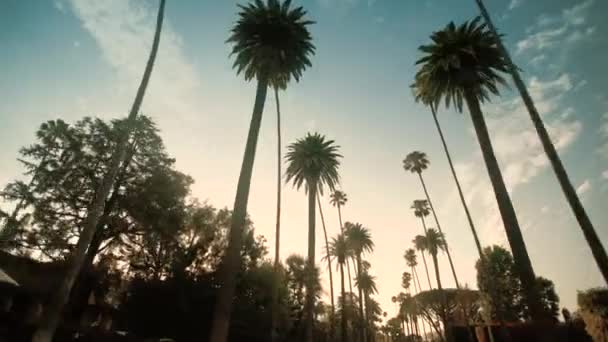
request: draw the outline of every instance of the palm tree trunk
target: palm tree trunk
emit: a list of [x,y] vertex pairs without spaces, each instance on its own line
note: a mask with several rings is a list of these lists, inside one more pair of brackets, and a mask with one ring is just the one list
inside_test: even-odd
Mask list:
[[247,207],[257,143],[268,86],[268,81],[267,77],[260,77],[258,81],[255,101],[240,174],[238,182],[232,217],[228,246],[222,262],[219,277],[219,289],[215,306],[209,342],[227,342],[230,321],[232,301],[235,290],[237,273],[240,267],[241,259],[240,253],[244,227],[246,223]]
[[438,265],[437,253],[431,253],[435,269],[435,273],[438,286],[438,289],[442,295],[443,299],[443,304],[441,316],[442,318],[444,328],[445,340],[450,341],[452,340],[452,335],[447,331],[449,330],[446,310],[447,308],[447,298],[442,286],[440,276]]
[[[428,192],[423,178],[420,172],[418,174],[424,191],[432,213],[438,229],[441,234],[443,234],[441,227],[439,222],[433,205]],[[448,257],[449,262],[454,279],[456,287],[459,289],[460,288],[458,280],[452,260],[449,248],[447,241],[444,241],[445,245],[445,251]]]
[[[315,201],[317,196],[317,186],[316,181],[313,183],[308,185],[308,203],[309,207],[308,220],[308,224],[309,228],[308,233],[308,258],[307,262],[308,266],[308,271],[313,275],[315,268],[315,241],[316,205]],[[313,330],[314,310],[315,293],[314,292],[314,277],[310,276],[307,283],[306,300],[306,338],[308,342],[314,342]]]
[[104,176],[100,185],[96,190],[96,194],[84,224],[83,229],[75,250],[69,261],[68,268],[64,278],[52,297],[43,319],[32,338],[32,342],[50,342],[58,325],[64,307],[68,299],[74,282],[81,268],[86,256],[86,252],[94,235],[105,206],[107,197],[112,187],[120,168],[121,164],[126,157],[128,141],[131,129],[140,109],[151,74],[158,49],[164,14],[165,0],[160,0],[155,33],[151,50],[147,64],[133,104],[129,113],[127,126],[119,138],[115,152],[112,156],[107,173]]
[[332,268],[330,254],[328,239],[324,217],[320,200],[320,196],[317,196],[317,202],[318,206],[324,234],[327,257],[330,286],[330,299],[331,305],[330,328],[330,339],[333,340],[334,323],[335,311],[334,298],[333,281]]
[[[422,291],[422,290],[418,275],[416,270],[415,267],[411,267],[412,272],[413,276],[414,291],[417,293],[423,292]],[[423,321],[422,328],[423,326],[423,331],[426,337],[427,332]],[[427,322],[427,323],[429,326],[430,331],[432,332],[432,329],[431,322]],[[416,290],[416,283],[418,284],[418,288]]]
[[[281,122],[280,105],[278,87],[274,86],[274,90],[277,114],[277,193],[276,216],[275,245],[275,260],[274,267],[275,275],[278,276],[280,263],[280,233],[281,211],[281,194],[282,182],[281,161],[282,157],[281,150]],[[272,305],[273,303],[272,318],[271,337],[272,341],[276,341],[278,338],[277,326],[278,328],[279,290],[278,277],[273,284],[274,286],[272,296],[273,296]]]
[[342,308],[341,323],[341,342],[346,342],[348,339],[347,335],[347,331],[346,302],[345,283],[344,278],[345,278],[344,273],[344,269],[343,264],[338,261],[340,269],[341,283],[341,304]]
[[427,278],[429,289],[432,290],[433,288],[430,278],[428,269],[426,259],[424,253],[424,251],[420,251],[421,257],[422,255],[423,263],[424,265]]
[[507,63],[515,84],[529,113],[538,135],[544,150],[545,151],[567,200],[577,220],[590,247],[598,267],[603,276],[605,282],[608,283],[608,255],[599,238],[592,223],[589,218],[563,165],[531,97],[520,75],[517,67],[513,62],[508,51],[502,42],[493,23],[489,14],[481,0],[476,0],[482,15],[489,28],[497,38],[498,46]]
[[[360,337],[360,341],[366,342],[366,337],[365,320],[363,302],[363,292],[361,286],[358,286],[359,300],[359,306],[360,322],[361,326],[359,335]],[[361,255],[360,253],[356,255],[357,259],[357,266],[356,273],[357,279],[360,279],[361,273],[361,266],[362,264],[361,259]]]
[[443,134],[441,127],[437,118],[436,111],[433,105],[431,105],[431,109],[433,118],[445,152],[450,168],[453,177],[459,194],[460,199],[462,204],[470,227],[474,238],[474,240],[480,257],[483,261],[484,257],[479,238],[465,199],[463,193],[462,189],[457,176],[448,147]]
[[[349,286],[349,290],[351,294],[353,293],[352,284],[351,268],[350,263],[348,258],[346,261],[347,266],[347,270]],[[337,206],[339,218],[340,229],[342,233],[344,233],[343,220],[342,222],[341,207],[339,203],[338,202]]]
[[536,278],[533,269],[514,209],[503,179],[497,160],[495,156],[483,115],[478,101],[473,94],[466,93],[465,97],[483,156],[490,179],[492,184],[506,233],[512,252],[517,272],[522,285],[522,294],[529,309],[531,318],[534,320],[542,319],[542,306],[538,292],[536,288]]
[[[460,199],[464,209],[471,230],[482,265],[485,261],[485,257],[483,253],[476,229],[469,211],[468,206],[464,197],[462,189],[455,170],[450,153],[437,117],[437,113],[433,104],[430,105],[433,118],[445,152],[450,168],[452,174],[459,194]],[[494,341],[491,329],[488,325],[488,331],[490,338],[491,342],[495,342]],[[484,289],[479,289],[482,291]]]

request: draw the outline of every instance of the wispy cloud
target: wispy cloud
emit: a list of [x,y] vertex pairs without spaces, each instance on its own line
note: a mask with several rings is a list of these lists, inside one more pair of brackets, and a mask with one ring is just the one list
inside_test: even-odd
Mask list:
[[606,170],[605,170],[601,173],[601,177],[604,179],[608,180],[608,169]]
[[606,158],[608,158],[608,112],[607,112],[602,115],[600,119],[599,132],[602,141],[601,145],[598,150],[600,154],[604,156]]
[[[81,21],[83,26],[91,35],[101,50],[103,58],[114,70],[118,81],[116,91],[119,96],[132,96],[141,79],[143,70],[149,54],[155,27],[156,8],[147,6],[144,2],[129,0],[112,0],[102,1],[80,0],[69,0],[75,14]],[[180,116],[195,115],[197,106],[200,82],[194,69],[183,53],[181,37],[172,29],[170,21],[165,19],[157,60],[143,108],[151,108]]]
[[524,0],[511,0],[508,7],[509,10],[512,10],[522,5],[523,1]]
[[587,0],[572,7],[564,9],[559,15],[552,16],[545,14],[541,14],[534,25],[530,26],[525,32],[529,35],[516,43],[516,53],[519,54],[529,51],[534,51],[539,52],[563,45],[564,42],[571,44],[577,43],[590,37],[595,33],[595,27],[588,25],[586,18],[590,8],[593,4],[595,0]]
[[577,187],[576,191],[579,196],[581,196],[586,193],[591,189],[591,183],[589,179],[587,179]]
[[[519,96],[514,96],[493,105],[484,106],[484,111],[487,115],[487,122],[492,138],[493,147],[501,166],[506,184],[510,193],[514,193],[547,168],[549,164],[536,132],[530,121],[528,113]],[[554,79],[541,79],[533,76],[528,82],[529,89],[539,111],[544,114],[545,124],[558,151],[562,154],[582,133],[582,123],[570,114],[575,110],[565,106],[562,102],[563,97],[574,88],[569,74],[564,74]],[[462,182],[467,191],[467,201],[474,205],[483,237],[489,243],[500,243],[505,239],[502,222],[491,185],[481,156],[477,152],[469,161],[458,165],[458,174],[463,176]],[[446,201],[457,201],[456,195],[446,197]]]

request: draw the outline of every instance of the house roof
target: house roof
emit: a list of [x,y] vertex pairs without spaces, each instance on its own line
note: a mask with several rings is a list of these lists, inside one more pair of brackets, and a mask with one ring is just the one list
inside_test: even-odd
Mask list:
[[19,284],[11,277],[7,274],[1,269],[0,270],[0,284],[7,284],[17,286],[19,286]]

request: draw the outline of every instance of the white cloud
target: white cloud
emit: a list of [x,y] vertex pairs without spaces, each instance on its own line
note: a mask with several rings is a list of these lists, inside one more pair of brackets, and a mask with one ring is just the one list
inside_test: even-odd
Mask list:
[[77,48],[80,47],[80,42],[78,41],[74,41],[73,44],[73,46]]
[[376,16],[375,18],[374,16],[374,21],[377,23],[381,24],[385,22],[385,18],[382,16]]
[[571,44],[577,43],[591,37],[595,32],[595,27],[587,25],[586,17],[590,8],[593,4],[595,0],[587,0],[572,7],[564,9],[560,15],[552,16],[545,14],[541,14],[537,19],[535,24],[526,29],[528,36],[516,43],[516,54],[520,54],[528,51],[534,51],[538,52],[547,50],[556,47],[563,47],[564,42]]
[[509,10],[512,10],[522,5],[523,1],[524,0],[511,0],[508,7]]
[[541,54],[536,56],[530,60],[530,64],[537,66],[541,65],[542,62],[546,60],[547,56],[545,54]]
[[607,179],[608,181],[608,169],[606,170],[605,170],[601,173],[601,177],[604,179]]
[[[495,104],[487,105],[483,108],[495,153],[500,164],[505,182],[510,193],[514,193],[550,166],[526,109],[518,95],[514,95]],[[573,108],[563,108],[562,99],[566,93],[573,91],[573,86],[570,74],[563,74],[555,79],[541,79],[533,76],[528,83],[530,92],[539,111],[542,115],[547,129],[558,152],[563,153],[580,136],[583,127],[581,122],[576,120]],[[467,194],[467,201],[477,208],[475,216],[479,218],[479,224],[483,240],[492,243],[504,242],[505,237],[502,222],[491,185],[488,178],[484,162],[477,151],[468,163],[458,165],[457,170]],[[456,195],[446,197],[446,201],[457,201]]]
[[54,0],[53,2],[53,6],[59,11],[63,13],[67,12],[66,11],[65,8],[63,4],[60,0]]
[[581,196],[586,193],[591,189],[591,183],[589,179],[586,179],[582,184],[577,187],[576,191],[579,196]]
[[[141,79],[145,64],[148,58],[154,32],[157,8],[153,5],[139,1],[113,0],[100,1],[80,0],[70,0],[73,11],[93,38],[100,49],[104,60],[114,69],[117,80],[116,96],[132,97]],[[169,20],[165,19],[158,54],[143,109],[152,108],[156,111],[169,113],[181,117],[188,115],[197,115],[197,105],[200,94],[199,88],[200,82],[192,65],[183,54],[182,40],[172,28]]]
[[549,212],[550,208],[548,205],[544,205],[541,209],[541,213],[545,214],[545,213]]

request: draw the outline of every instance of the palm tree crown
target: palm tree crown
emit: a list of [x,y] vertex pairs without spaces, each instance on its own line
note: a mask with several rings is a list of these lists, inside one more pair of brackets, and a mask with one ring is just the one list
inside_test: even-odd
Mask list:
[[472,94],[478,101],[483,102],[489,99],[489,93],[499,95],[497,84],[506,84],[500,73],[507,72],[507,66],[504,58],[497,47],[497,38],[487,29],[485,24],[480,24],[480,18],[478,17],[457,27],[452,21],[443,30],[432,33],[432,44],[423,46],[419,48],[425,55],[416,62],[417,65],[422,65],[416,75],[414,87],[416,96],[420,97],[424,103],[432,103],[436,107],[444,97],[446,106],[453,105],[462,113],[463,101],[466,92]]
[[417,237],[416,235],[413,241],[412,241],[416,249],[417,250],[422,252],[427,250],[428,248],[427,244],[427,240],[425,236],[421,235],[417,235]]
[[407,249],[404,254],[404,257],[408,266],[410,267],[414,267],[417,265],[417,261],[416,252],[415,250],[410,248],[411,249]]
[[410,152],[403,161],[403,166],[406,171],[410,171],[414,173],[420,173],[428,167],[429,163],[428,159],[425,153],[418,151]]
[[430,213],[430,208],[429,204],[427,200],[414,200],[411,209],[413,209],[416,217],[425,217],[429,215]]
[[330,196],[330,201],[333,206],[344,206],[348,200],[347,197],[346,193],[340,190],[335,190]]
[[411,273],[407,272],[403,272],[402,275],[402,284],[401,284],[404,289],[408,289],[410,287],[412,279],[412,277]]
[[445,242],[443,234],[433,228],[428,228],[427,232],[425,237],[421,236],[423,239],[422,243],[424,244],[431,255],[436,255],[439,250],[444,250],[445,246]]
[[332,238],[329,244],[329,256],[332,260],[336,260],[337,264],[336,266],[337,268],[341,265],[346,265],[346,260],[352,256],[352,251],[349,246],[346,238],[344,234],[340,234],[336,237]]
[[345,222],[344,226],[345,228],[345,234],[349,245],[355,255],[373,251],[374,245],[369,230],[358,223]]
[[284,89],[291,78],[299,81],[305,69],[311,66],[310,57],[315,51],[311,35],[306,26],[315,23],[304,18],[307,12],[301,7],[290,8],[291,0],[281,2],[277,0],[269,0],[265,2],[261,0],[256,0],[246,5],[240,5],[239,18],[232,30],[227,42],[234,43],[231,54],[236,56],[233,66],[239,75],[242,71],[246,80],[266,78],[273,87]]
[[335,145],[334,140],[326,140],[325,137],[317,133],[312,134],[308,133],[305,138],[299,139],[288,147],[286,158],[289,164],[286,171],[286,178],[287,182],[292,181],[294,186],[298,189],[305,183],[305,190],[309,192],[308,186],[315,185],[321,194],[323,193],[323,185],[326,184],[330,190],[334,190],[339,181],[338,168],[340,164],[339,158],[343,157],[338,152],[339,146]]
[[365,293],[370,294],[378,293],[376,282],[376,277],[371,275],[367,272],[362,272],[357,278],[355,281],[357,287],[361,288]]

